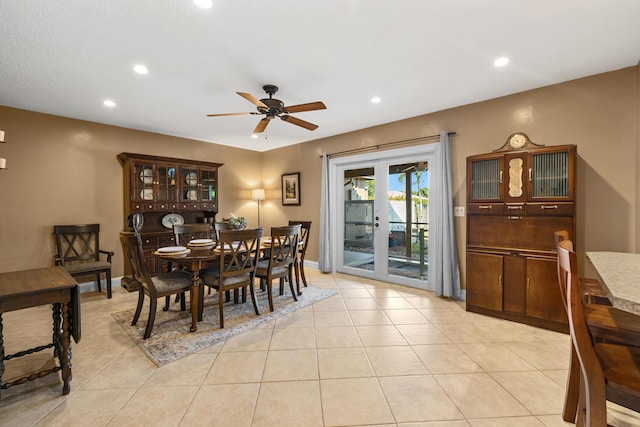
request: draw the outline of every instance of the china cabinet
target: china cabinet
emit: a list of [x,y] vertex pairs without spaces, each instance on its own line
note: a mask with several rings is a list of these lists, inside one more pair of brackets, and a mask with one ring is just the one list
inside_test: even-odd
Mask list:
[[[130,219],[133,214],[142,214],[142,226],[140,233],[147,261],[150,271],[158,273],[167,267],[153,257],[152,252],[160,246],[170,246],[175,244],[171,225],[178,223],[195,223],[207,221],[213,223],[218,210],[218,169],[223,164],[191,160],[130,153],[120,153],[117,157],[123,167],[124,189],[124,225],[126,230],[130,229]],[[122,281],[122,286],[131,291],[137,290],[137,283],[130,275],[130,263],[125,259],[125,276]]]
[[[555,243],[553,232],[564,228],[569,231],[571,239],[575,241],[575,167],[576,145],[545,147],[532,143],[525,134],[518,133],[509,137],[504,146],[494,152],[467,157],[467,310],[559,331],[568,331],[567,319],[557,279]],[[514,135],[522,136],[515,141]]]

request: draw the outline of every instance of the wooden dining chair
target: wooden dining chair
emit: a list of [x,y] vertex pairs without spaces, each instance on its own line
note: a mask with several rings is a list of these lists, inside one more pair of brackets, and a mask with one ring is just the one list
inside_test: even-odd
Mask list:
[[180,225],[174,224],[173,227],[176,245],[183,246],[187,246],[190,240],[212,238],[212,228],[210,223],[193,223],[191,224],[182,224]]
[[189,291],[191,287],[191,274],[185,271],[177,270],[151,277],[144,255],[143,247],[139,234],[131,232],[121,232],[120,237],[124,253],[130,259],[133,276],[140,284],[138,288],[138,300],[136,310],[132,321],[132,325],[136,325],[140,315],[144,303],[145,295],[149,296],[150,302],[150,308],[146,326],[143,338],[146,339],[151,335],[155,319],[157,308],[157,299],[177,294],[181,295],[180,302],[181,306],[181,310],[185,311],[185,292]]
[[218,292],[218,299],[220,327],[224,329],[224,306],[223,293],[227,293],[231,290],[245,289],[248,287],[256,315],[260,314],[254,285],[254,281],[260,249],[260,241],[263,232],[262,228],[243,230],[224,230],[220,232],[217,249],[220,255],[218,266],[200,271],[200,277],[205,285],[216,288]]
[[566,279],[567,308],[572,346],[579,364],[579,385],[577,410],[575,422],[579,426],[607,426],[606,401],[610,401],[637,412],[640,412],[640,349],[628,346],[606,343],[595,343],[586,319],[587,314],[584,309],[584,303],[579,284],[577,258],[570,241],[561,241],[558,246],[558,263],[562,274]]
[[284,282],[287,281],[294,300],[297,301],[297,293],[293,285],[293,275],[294,265],[297,259],[298,253],[298,245],[301,228],[301,224],[279,227],[271,227],[271,241],[267,257],[258,261],[256,272],[256,277],[260,278],[261,282],[261,286],[265,284],[268,297],[270,311],[274,311],[272,289],[273,280],[279,279],[280,291],[280,295],[284,295]]
[[112,298],[111,262],[114,252],[102,249],[99,242],[100,224],[88,224],[84,225],[54,225],[54,232],[56,237],[57,253],[54,263],[64,267],[72,277],[95,275],[99,292],[101,292],[101,275],[104,274],[108,299]]
[[308,287],[308,285],[305,274],[304,263],[310,235],[311,221],[300,221],[290,220],[288,225],[293,225],[300,224],[301,226],[299,249],[294,266],[295,270],[297,291],[300,295],[300,282],[302,281],[304,287]]
[[[580,278],[579,283],[583,297],[588,304],[592,304],[592,303],[611,306],[612,305],[608,298],[607,294],[599,280],[590,278]],[[559,230],[554,233],[554,239],[556,247],[560,241],[569,240],[569,234],[567,230]]]
[[[640,346],[640,326],[636,315],[609,306],[592,304],[586,304],[583,310],[585,318],[591,334],[595,341],[604,341],[632,346]],[[565,395],[563,414],[563,419],[568,422],[574,422],[576,415],[578,400],[578,391],[580,378],[579,371],[579,365],[576,352],[572,345]],[[567,279],[567,272],[561,268],[559,256],[558,258],[557,268],[558,272],[558,281],[565,308],[568,314]],[[573,242],[563,237],[566,232],[559,231],[554,233],[557,252],[560,247],[573,252]]]
[[216,240],[219,240],[219,232],[225,230],[231,230],[232,228],[229,222],[228,221],[224,221],[222,222],[215,222],[213,223],[213,227],[216,238]]

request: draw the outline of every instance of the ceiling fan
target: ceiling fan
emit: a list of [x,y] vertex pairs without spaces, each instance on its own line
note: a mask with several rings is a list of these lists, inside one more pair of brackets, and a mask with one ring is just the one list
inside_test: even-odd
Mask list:
[[218,114],[207,114],[208,117],[228,116],[239,115],[264,115],[252,133],[260,133],[264,131],[271,120],[277,117],[284,121],[304,128],[313,131],[319,126],[290,115],[292,113],[326,109],[325,104],[321,101],[302,104],[287,106],[280,100],[273,98],[273,95],[278,91],[278,87],[274,85],[264,85],[263,88],[270,98],[258,99],[249,93],[239,92],[236,93],[254,104],[257,108],[257,112],[228,113]]

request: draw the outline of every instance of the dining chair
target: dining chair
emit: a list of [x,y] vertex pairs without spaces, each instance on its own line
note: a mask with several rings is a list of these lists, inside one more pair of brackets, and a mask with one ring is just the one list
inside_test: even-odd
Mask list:
[[594,342],[594,338],[586,320],[587,313],[579,285],[577,258],[570,241],[566,240],[558,244],[558,263],[566,285],[567,309],[572,346],[579,365],[579,385],[577,411],[574,423],[579,426],[607,426],[607,413],[606,404],[607,400],[637,412],[640,412],[640,349],[633,347],[615,344]]
[[[112,298],[111,261],[114,252],[101,249],[99,241],[100,224],[88,224],[86,225],[54,225],[54,232],[56,237],[57,253],[54,263],[65,268],[72,277],[95,275],[99,292],[101,292],[101,275],[105,274],[105,279],[108,299]],[[102,254],[104,259],[100,258]]]
[[224,305],[223,294],[233,290],[244,289],[248,287],[256,315],[260,314],[254,285],[254,281],[260,249],[260,241],[263,231],[262,227],[257,229],[233,230],[221,230],[217,248],[220,254],[218,267],[201,270],[200,277],[205,285],[216,288],[218,292],[218,299],[220,327],[224,329]]
[[[640,346],[640,326],[637,315],[608,306],[593,304],[586,304],[583,309],[585,319],[594,341],[603,341],[632,346]],[[572,344],[563,411],[563,419],[568,422],[575,422],[578,401],[578,392],[580,379],[579,370],[579,364],[576,352]],[[558,272],[558,281],[565,308],[568,314],[567,277],[567,269],[562,269],[560,263],[560,256],[558,256],[557,268]],[[573,242],[562,238],[562,232],[554,232],[557,253],[560,254],[560,248],[573,251]],[[578,287],[580,287],[580,279],[578,278]]]
[[174,224],[173,227],[176,245],[181,246],[187,246],[190,240],[212,238],[212,231],[211,224],[207,223],[193,223],[191,224],[182,224],[180,225]]
[[302,281],[304,287],[308,287],[304,269],[304,263],[310,235],[311,221],[298,221],[290,220],[289,225],[301,224],[301,229],[299,249],[295,263],[296,285],[298,294],[300,294],[300,282]]
[[[593,303],[612,306],[607,294],[599,280],[590,278],[586,278],[582,277],[579,282],[581,293],[586,302],[590,304]],[[557,247],[558,242],[565,240],[569,240],[569,232],[566,230],[559,230],[554,233],[554,240]]]
[[180,303],[181,310],[185,311],[185,292],[189,291],[191,287],[191,274],[185,271],[177,270],[151,277],[144,255],[142,243],[139,234],[131,232],[121,232],[120,237],[124,252],[130,261],[132,269],[133,277],[141,284],[138,288],[138,300],[136,310],[132,322],[133,326],[137,324],[144,303],[145,295],[149,296],[150,304],[148,319],[143,338],[146,339],[151,335],[155,319],[157,308],[157,299],[177,294],[181,294]]
[[293,284],[293,273],[294,265],[297,259],[299,238],[301,229],[301,224],[279,227],[271,227],[270,246],[267,251],[268,257],[259,260],[256,271],[256,275],[261,281],[261,286],[266,284],[270,311],[274,311],[272,291],[272,281],[279,278],[280,290],[280,295],[284,295],[284,281],[286,280],[289,284],[290,290],[295,301],[297,301],[297,294]]
[[225,222],[214,222],[213,226],[216,238],[216,240],[219,240],[219,232],[225,230],[230,230],[232,229],[229,222],[227,221],[223,221]]

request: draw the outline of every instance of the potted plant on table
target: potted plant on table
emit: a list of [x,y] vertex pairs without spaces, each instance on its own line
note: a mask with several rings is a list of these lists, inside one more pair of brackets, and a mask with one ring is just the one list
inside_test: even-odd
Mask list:
[[245,217],[239,217],[234,214],[234,213],[231,213],[229,222],[231,227],[234,229],[238,229],[240,230],[245,229],[247,225],[247,221]]

